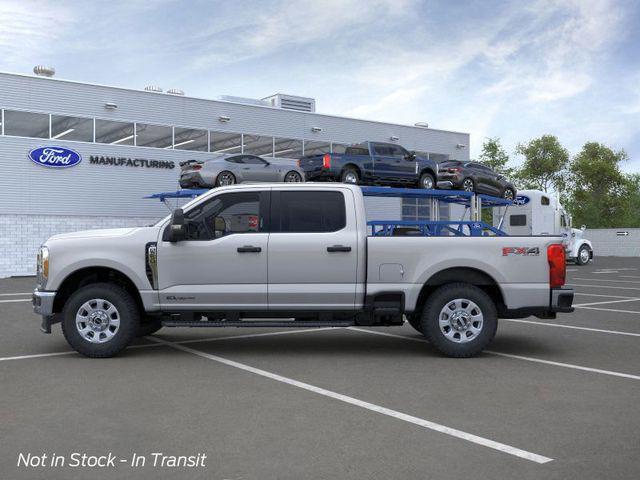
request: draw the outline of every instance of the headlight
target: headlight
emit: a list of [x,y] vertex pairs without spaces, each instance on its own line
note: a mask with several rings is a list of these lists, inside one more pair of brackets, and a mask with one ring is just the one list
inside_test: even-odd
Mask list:
[[37,275],[38,283],[42,286],[44,286],[48,277],[49,271],[49,252],[48,248],[43,246],[39,250],[37,256]]

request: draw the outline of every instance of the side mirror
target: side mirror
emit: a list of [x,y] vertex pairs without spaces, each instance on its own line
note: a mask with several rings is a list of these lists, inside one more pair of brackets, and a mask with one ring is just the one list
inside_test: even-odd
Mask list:
[[169,241],[173,243],[186,239],[186,227],[184,217],[184,211],[180,208],[178,208],[173,211],[170,224],[169,231]]
[[405,154],[405,159],[411,161],[415,160],[416,156],[416,152],[414,151],[410,151],[406,156]]
[[586,228],[586,225],[582,225],[581,228],[582,231],[586,230],[587,226]]
[[226,230],[226,221],[221,217],[215,217],[214,222],[214,234],[215,238],[219,238],[223,236]]

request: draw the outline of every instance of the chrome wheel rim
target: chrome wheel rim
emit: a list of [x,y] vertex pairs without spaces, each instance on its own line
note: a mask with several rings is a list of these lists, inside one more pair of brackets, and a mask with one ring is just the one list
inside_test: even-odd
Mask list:
[[224,186],[231,185],[235,183],[235,179],[232,174],[228,173],[221,173],[219,179],[219,184],[220,186]]
[[296,172],[289,172],[286,176],[284,181],[287,183],[297,183],[302,181],[300,174]]
[[434,185],[434,180],[429,176],[425,176],[422,181],[422,187],[425,189],[433,189]]
[[458,298],[447,302],[443,307],[439,315],[439,326],[442,333],[449,341],[456,343],[467,343],[475,339],[481,333],[483,326],[483,315],[481,310],[477,304],[470,300],[462,298]]
[[468,192],[473,191],[473,181],[469,179],[465,179],[463,183],[463,190]]
[[347,172],[344,177],[343,183],[357,184],[358,178],[356,173],[352,172]]
[[513,192],[511,189],[506,189],[508,190],[505,190],[503,197],[508,200],[513,200],[514,197]]
[[120,316],[116,307],[108,300],[98,298],[89,300],[83,304],[78,310],[76,316],[76,327],[78,332],[83,339],[91,343],[105,343],[111,340],[118,332],[120,325]]
[[584,249],[581,249],[579,254],[581,262],[583,263],[587,263],[589,259],[589,252],[586,248],[582,248]]

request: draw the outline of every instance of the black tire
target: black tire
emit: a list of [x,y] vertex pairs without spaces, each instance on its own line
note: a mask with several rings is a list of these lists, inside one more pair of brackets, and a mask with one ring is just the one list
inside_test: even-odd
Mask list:
[[146,319],[142,320],[139,326],[138,331],[136,336],[141,337],[151,335],[155,333],[162,328],[161,320],[153,318],[151,319]]
[[[356,185],[360,183],[360,176],[356,168],[351,167],[347,167],[342,171],[341,176],[341,183],[347,183]],[[355,181],[347,181],[351,178],[355,178]]]
[[[475,356],[483,350],[494,338],[497,328],[497,314],[496,307],[492,299],[481,289],[473,285],[465,283],[450,283],[440,287],[430,295],[424,306],[421,320],[422,331],[429,343],[441,353],[450,357],[463,358]],[[439,321],[441,313],[447,305],[457,299],[464,299],[474,303],[473,312],[476,306],[482,315],[482,323],[478,324],[479,332],[474,334],[471,330],[465,330],[461,333],[449,328],[453,335],[458,335],[461,341],[461,336],[471,333],[476,336],[464,343],[448,338],[440,327]]]
[[407,320],[410,325],[417,331],[422,334],[423,332],[422,330],[421,315],[417,314],[410,314],[412,315],[407,315]]
[[[74,293],[66,302],[62,314],[62,330],[66,340],[74,350],[88,357],[99,358],[112,357],[127,347],[135,337],[139,330],[140,320],[140,314],[137,303],[129,293],[118,285],[107,283],[94,283],[81,288]],[[115,307],[119,317],[119,326],[111,339],[102,343],[93,343],[82,336],[76,325],[76,316],[81,307],[93,299],[103,299]]]
[[578,253],[576,259],[576,264],[580,266],[582,266],[588,264],[590,260],[590,254],[585,262],[582,258],[582,255],[585,250],[589,255],[590,251],[590,250],[588,246],[587,245],[583,245],[579,248]]
[[461,186],[461,190],[475,192],[475,182],[470,178],[466,178],[462,181]]
[[302,176],[299,172],[295,171],[290,171],[285,174],[283,182],[288,183],[296,183],[303,182],[303,180]]
[[[221,171],[216,178],[215,185],[217,187],[236,184],[237,180],[234,174],[228,171]],[[231,183],[224,183],[226,178],[229,178],[230,182]]]
[[[420,177],[418,186],[422,189],[435,189],[436,185],[434,177],[431,173],[423,173]],[[424,186],[429,184],[430,182],[430,186]]]
[[504,189],[502,196],[504,199],[511,200],[515,200],[515,193],[513,189],[509,187],[508,187]]

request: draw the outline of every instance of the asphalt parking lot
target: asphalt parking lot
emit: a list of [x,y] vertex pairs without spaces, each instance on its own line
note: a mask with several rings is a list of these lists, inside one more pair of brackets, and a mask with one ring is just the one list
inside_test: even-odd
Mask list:
[[[0,279],[0,479],[149,478],[268,479],[498,479],[568,479],[640,479],[640,259],[601,257],[588,267],[568,266],[568,281],[576,290],[576,311],[553,320],[502,320],[491,350],[474,359],[441,358],[410,326],[376,329],[267,330],[263,329],[164,329],[113,359],[90,360],[70,351],[57,325],[51,336],[39,333],[39,318],[31,312],[30,295],[34,278]],[[148,458],[145,466],[133,467],[130,461],[111,468],[17,467],[19,453],[68,455],[75,452],[99,455],[110,452],[126,460],[134,454]],[[207,454],[205,467],[152,467],[151,453],[174,455]]]

